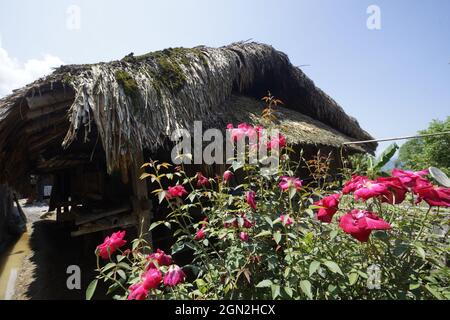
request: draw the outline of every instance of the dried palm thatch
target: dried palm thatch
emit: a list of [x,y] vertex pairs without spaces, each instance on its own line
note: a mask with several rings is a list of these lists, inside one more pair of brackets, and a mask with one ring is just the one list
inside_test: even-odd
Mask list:
[[[16,91],[0,101],[0,181],[11,181],[20,174],[25,174],[40,161],[39,156],[43,150],[60,145],[67,149],[75,142],[92,140],[95,131],[104,150],[108,172],[127,166],[142,149],[155,151],[167,143],[167,138],[175,129],[190,128],[195,120],[202,120],[205,126],[216,124],[220,114],[226,119],[240,114],[241,110],[232,105],[238,95],[260,98],[269,90],[284,101],[287,109],[282,112],[289,118],[281,124],[288,127],[293,124],[297,129],[290,134],[298,142],[337,146],[345,140],[366,140],[372,137],[359,126],[355,119],[347,115],[339,105],[321,90],[298,68],[293,66],[285,54],[268,45],[253,43],[236,43],[220,48],[197,47],[192,49],[174,48],[139,56],[130,55],[118,61],[88,65],[74,65],[62,66],[50,75]],[[364,151],[373,152],[377,144],[367,144]],[[245,101],[241,100],[241,107],[245,110]],[[318,132],[307,131],[317,127]],[[21,162],[15,167],[14,162]],[[305,125],[297,125],[299,121]]]

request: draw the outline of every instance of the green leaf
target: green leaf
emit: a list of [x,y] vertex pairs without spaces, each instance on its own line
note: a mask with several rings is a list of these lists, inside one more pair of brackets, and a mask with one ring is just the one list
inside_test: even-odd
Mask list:
[[131,270],[131,267],[125,262],[121,262],[116,265],[120,268],[127,270]]
[[320,262],[315,260],[313,261],[312,261],[309,267],[309,275],[310,277],[317,271],[320,266]]
[[277,243],[278,245],[281,240],[282,236],[280,232],[278,231],[276,232],[275,232],[273,236],[276,243]]
[[271,235],[271,232],[267,230],[265,230],[261,232],[255,236],[255,238],[267,236]]
[[285,293],[286,293],[291,299],[293,295],[293,291],[292,288],[288,287],[285,287],[283,288]]
[[[195,275],[193,276],[198,277],[201,271],[201,268],[195,265],[189,264],[190,265],[185,265],[183,268],[183,270],[191,270],[191,272]],[[196,280],[200,280],[202,279],[198,279]]]
[[171,251],[172,255],[173,255],[183,250],[184,248],[185,250],[185,244],[176,243],[172,246]]
[[127,277],[124,271],[120,269],[118,270],[117,271],[118,274],[122,279],[126,280]]
[[307,280],[304,280],[300,281],[300,287],[303,292],[308,298],[313,299],[313,297],[311,289],[311,283]]
[[348,275],[349,281],[350,286],[354,285],[358,280],[359,276],[358,273],[353,272]]
[[267,279],[266,279],[264,280],[263,280],[256,285],[257,289],[258,288],[270,287],[273,284],[271,280]]
[[106,294],[107,296],[109,295],[118,289],[121,286],[117,283],[113,283],[108,289]]
[[161,191],[158,195],[159,203],[162,203],[166,196],[166,192],[165,191]]
[[165,223],[165,221],[155,221],[157,222],[153,222],[150,226],[149,231],[151,231],[158,226]]
[[409,289],[411,290],[415,290],[417,289],[422,285],[419,283],[412,283],[409,285]]
[[296,188],[290,187],[289,190],[289,198],[292,199],[295,195],[297,191]]
[[437,289],[433,287],[427,284],[426,286],[425,284],[425,287],[433,296],[439,300],[444,300],[444,297],[436,290]]
[[116,266],[116,263],[111,262],[107,264],[102,268],[102,271],[105,272],[110,269]]
[[239,169],[243,167],[243,163],[237,161],[233,161],[232,166],[234,172],[235,172]]
[[274,284],[272,284],[271,287],[272,295],[272,299],[276,299],[279,295],[280,297],[280,285]]
[[399,147],[395,142],[388,147],[382,153],[377,159],[374,165],[374,170],[378,171],[382,169],[391,159],[399,148]]
[[439,169],[435,167],[430,167],[429,170],[430,175],[434,178],[439,185],[449,188],[450,186],[450,180],[448,176],[442,171]]
[[273,227],[273,222],[269,217],[265,216],[263,217],[266,222],[272,227]]
[[425,260],[426,256],[425,250],[421,247],[417,245],[415,247],[416,250],[415,250],[420,257]]
[[327,266],[328,269],[334,273],[337,273],[343,275],[343,274],[338,264],[333,261],[325,261],[323,264]]
[[407,250],[409,246],[407,244],[398,242],[400,243],[396,243],[395,248],[394,246],[393,254],[396,256],[401,256]]
[[305,211],[312,219],[315,215],[315,214],[313,210],[311,209],[306,209]]
[[88,286],[86,292],[86,300],[91,300],[95,292],[97,286],[98,280],[99,279],[94,279]]
[[332,230],[330,233],[330,239],[332,240],[338,235],[338,231],[336,230]]

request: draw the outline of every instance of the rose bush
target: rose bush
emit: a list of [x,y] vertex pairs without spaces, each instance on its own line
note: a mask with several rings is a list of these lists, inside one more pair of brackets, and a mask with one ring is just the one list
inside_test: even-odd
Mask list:
[[[110,291],[118,299],[430,299],[449,299],[449,270],[447,266],[448,240],[448,220],[444,209],[450,206],[448,189],[436,187],[426,178],[427,171],[413,172],[394,170],[389,178],[377,176],[372,172],[353,172],[347,168],[344,172],[348,181],[340,188],[337,182],[330,183],[326,171],[320,166],[321,173],[312,175],[313,179],[307,181],[295,176],[301,166],[312,167],[310,162],[294,162],[291,158],[293,150],[286,146],[284,137],[279,136],[268,145],[271,150],[279,148],[280,165],[275,175],[261,171],[261,162],[254,164],[234,162],[221,177],[207,178],[203,172],[190,177],[182,166],[173,170],[170,164],[152,161],[144,166],[149,172],[142,177],[160,185],[159,189],[153,191],[161,203],[165,203],[171,211],[166,220],[153,223],[150,229],[166,227],[171,229],[176,240],[169,255],[159,249],[149,254],[153,249],[142,239],[133,239],[129,249],[122,252],[123,236],[117,241],[114,235],[97,249],[99,275],[88,288],[87,297],[91,297],[99,280],[110,281]],[[259,133],[262,128],[241,124],[236,128],[229,125],[234,140]],[[183,267],[174,263],[179,255],[189,256],[191,262]],[[243,181],[233,181],[238,171]],[[202,217],[194,219],[193,212],[200,213]],[[104,265],[99,264],[102,259],[108,259]]]

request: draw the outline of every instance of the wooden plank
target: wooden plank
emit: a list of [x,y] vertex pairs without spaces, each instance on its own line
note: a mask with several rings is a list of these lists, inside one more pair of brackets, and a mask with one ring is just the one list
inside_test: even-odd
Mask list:
[[38,137],[31,139],[33,140],[29,142],[30,147],[29,150],[32,154],[33,153],[40,151],[40,149],[42,149],[48,144],[52,143],[56,140],[61,140],[61,143],[62,142],[64,134],[65,134],[65,130],[60,130],[58,131],[43,137]]
[[137,218],[137,228],[138,234],[142,237],[152,246],[152,241],[151,232],[149,231],[150,223],[152,218],[151,211],[149,207],[148,194],[148,190],[146,181],[140,179],[141,174],[142,170],[141,167],[144,162],[143,158],[143,154],[142,150],[134,155],[134,159],[131,165],[131,169],[130,171],[131,175],[130,179],[132,184],[133,194],[132,201],[133,207],[133,211]]
[[78,216],[75,222],[76,225],[80,225],[86,223],[98,220],[107,217],[115,215],[120,213],[124,213],[128,211],[131,211],[131,206],[127,205],[126,205],[115,209],[107,211],[97,213],[85,214]]
[[94,224],[88,223],[91,225],[82,226],[76,231],[71,232],[71,236],[74,237],[83,235],[100,231],[107,230],[115,228],[123,228],[132,226],[136,225],[137,221],[135,216],[131,215],[126,215],[123,217],[117,217],[113,218],[111,217],[102,219],[98,221]]

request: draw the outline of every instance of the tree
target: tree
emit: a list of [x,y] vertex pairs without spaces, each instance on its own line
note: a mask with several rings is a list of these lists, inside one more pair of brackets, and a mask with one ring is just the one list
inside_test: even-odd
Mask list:
[[[450,173],[450,134],[443,134],[445,135],[440,135],[410,140],[403,145],[400,149],[399,156],[399,160],[402,166],[409,169],[419,170],[433,166],[438,168],[445,172],[448,176]],[[450,131],[450,117],[443,121],[433,120],[429,125],[428,129],[419,131],[418,134],[429,134]]]

